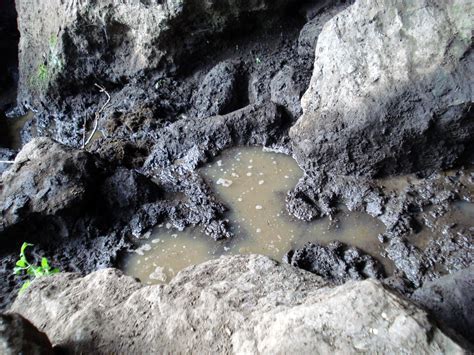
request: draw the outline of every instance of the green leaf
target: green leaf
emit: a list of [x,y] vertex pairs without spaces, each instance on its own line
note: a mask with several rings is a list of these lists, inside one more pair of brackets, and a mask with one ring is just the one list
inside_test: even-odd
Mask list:
[[59,268],[55,268],[51,270],[50,273],[51,275],[55,274],[60,273],[60,269]]
[[33,267],[34,273],[35,276],[38,277],[44,276],[44,271],[42,267],[40,266],[36,267]]
[[26,267],[26,263],[24,259],[23,258],[21,259],[16,262],[16,266],[20,267],[24,268],[22,267]]
[[37,275],[35,273],[34,267],[29,267],[27,270],[27,275],[31,275],[33,276]]
[[50,268],[47,258],[43,257],[42,257],[41,261],[41,265],[43,269],[47,270],[51,269]]
[[30,286],[31,282],[30,280],[27,280],[22,286],[19,291],[19,294],[21,294]]

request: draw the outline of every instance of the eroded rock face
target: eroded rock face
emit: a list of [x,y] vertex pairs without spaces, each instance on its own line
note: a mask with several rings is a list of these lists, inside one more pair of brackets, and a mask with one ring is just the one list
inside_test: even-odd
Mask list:
[[204,78],[194,98],[194,110],[193,114],[198,118],[202,118],[229,113],[245,106],[248,102],[248,88],[245,86],[249,85],[239,72],[240,63],[226,61],[218,64],[213,68],[209,72]]
[[5,355],[27,354],[38,355],[49,355],[54,353],[51,343],[45,334],[41,332],[33,325],[19,314],[12,313],[10,314],[0,314],[0,352]]
[[474,88],[473,81],[464,79],[473,75],[474,61],[471,38],[473,5],[470,1],[458,0],[449,2],[436,0],[396,1],[387,4],[384,0],[359,1],[337,15],[325,24],[317,42],[313,76],[308,90],[302,98],[303,115],[290,132],[298,159],[309,167],[341,174],[374,175],[419,171],[451,166],[464,154],[471,153],[474,134],[472,107]]
[[[21,224],[39,222],[38,227],[46,228],[50,218],[65,220],[78,219],[85,219],[87,215],[100,220],[102,218],[111,221],[129,220],[142,205],[158,201],[160,196],[159,187],[143,176],[134,171],[122,167],[116,168],[109,168],[96,156],[84,150],[70,148],[55,142],[48,138],[36,138],[25,146],[16,157],[14,163],[2,176],[2,188],[0,192],[1,209],[0,232],[6,231],[10,228],[21,227]],[[70,231],[75,228],[66,228]]]
[[20,77],[18,100],[20,104],[37,105],[48,91],[57,89],[58,85],[72,94],[80,88],[92,85],[91,80],[100,80],[116,84],[120,84],[141,73],[155,69],[171,68],[178,63],[182,56],[198,51],[201,44],[210,43],[210,39],[239,23],[240,19],[280,10],[292,0],[269,1],[265,0],[253,0],[243,3],[232,1],[199,1],[193,0],[141,1],[137,0],[117,3],[113,1],[51,1],[46,4],[31,0],[17,2],[21,36],[19,61]]
[[338,287],[328,287],[320,277],[286,265],[281,265],[263,256],[249,255],[225,257],[186,269],[179,274],[169,284],[146,287],[113,269],[98,271],[83,278],[75,274],[62,274],[49,278],[38,279],[13,305],[12,310],[20,313],[46,332],[54,344],[67,352],[132,353],[154,352],[285,353],[289,352],[308,353],[345,353],[354,351],[391,353],[408,352],[433,353],[459,353],[463,350],[429,321],[425,312],[388,291],[377,281],[350,282]]

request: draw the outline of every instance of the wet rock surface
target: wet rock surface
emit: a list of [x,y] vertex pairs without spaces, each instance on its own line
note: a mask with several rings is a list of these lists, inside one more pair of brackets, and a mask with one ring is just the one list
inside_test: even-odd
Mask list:
[[44,355],[54,354],[52,346],[47,336],[41,332],[31,323],[20,315],[13,313],[8,314],[0,314],[0,352],[5,355],[27,354]]
[[341,284],[349,280],[362,280],[366,278],[380,279],[384,277],[383,267],[377,260],[354,247],[350,247],[339,242],[333,242],[327,246],[311,243],[306,244],[303,248],[289,251],[284,257],[284,261],[293,266],[309,271],[335,283]]
[[47,334],[57,348],[67,352],[128,353],[157,352],[233,352],[237,353],[314,352],[383,352],[461,353],[463,349],[430,322],[425,312],[384,288],[378,281],[349,282],[339,287],[329,287],[321,277],[287,265],[281,265],[263,256],[250,255],[225,257],[186,269],[176,276],[169,285],[157,285],[147,287],[113,269],[100,270],[83,278],[76,274],[63,274],[37,280],[13,305],[12,310],[18,312],[29,319]]

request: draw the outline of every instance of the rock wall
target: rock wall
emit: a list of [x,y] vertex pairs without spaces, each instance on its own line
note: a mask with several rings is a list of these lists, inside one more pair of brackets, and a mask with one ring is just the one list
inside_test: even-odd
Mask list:
[[90,90],[95,80],[119,86],[142,73],[165,68],[171,70],[189,55],[198,51],[203,43],[212,44],[213,38],[239,23],[241,19],[283,9],[291,0],[270,1],[266,0],[254,0],[242,2],[229,0],[223,1],[172,0],[130,1],[54,0],[46,2],[38,0],[26,0],[17,2],[17,6],[21,36],[19,57],[20,77],[18,100],[19,105],[38,107],[47,96],[77,95],[82,90]]
[[325,24],[317,42],[313,74],[309,88],[302,99],[303,115],[290,132],[297,158],[309,168],[341,174],[371,175],[386,175],[449,167],[472,152],[474,125],[472,105],[474,97],[474,82],[467,79],[474,75],[474,58],[472,50],[473,4],[467,0],[442,1],[438,0],[392,1],[368,0],[358,2],[338,14]]
[[342,286],[330,287],[318,276],[286,265],[280,265],[262,255],[225,257],[186,269],[180,273],[167,285],[146,287],[112,268],[98,271],[83,278],[76,274],[60,274],[50,278],[39,279],[12,305],[12,311],[20,313],[48,335],[56,349],[76,353],[273,353],[315,353],[319,354],[364,352],[395,353],[462,353],[463,349],[430,322],[425,312],[387,290],[377,281],[349,282]]

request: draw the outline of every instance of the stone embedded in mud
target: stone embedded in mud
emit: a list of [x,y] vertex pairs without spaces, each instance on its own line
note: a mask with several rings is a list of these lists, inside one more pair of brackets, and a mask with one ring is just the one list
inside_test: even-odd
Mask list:
[[0,231],[20,223],[31,222],[30,218],[36,216],[44,218],[50,216],[68,213],[72,215],[81,210],[90,198],[97,192],[95,181],[100,170],[96,159],[90,154],[81,150],[75,150],[54,142],[47,138],[37,138],[25,146],[18,154],[15,159],[15,163],[2,175],[3,188],[0,192],[0,204],[1,208]]
[[315,163],[319,169],[344,174],[372,175],[397,173],[449,167],[465,154],[471,154],[474,135],[472,104],[474,100],[474,84],[471,79],[474,57],[472,50],[472,2],[463,0],[448,1],[434,0],[397,1],[388,3],[377,0],[357,2],[327,22],[318,38],[313,76],[308,90],[302,98],[303,115],[290,132],[298,159],[308,166]]
[[193,106],[197,118],[204,118],[212,116],[226,114],[236,110],[245,106],[248,102],[246,83],[243,79],[244,74],[239,72],[241,69],[239,63],[235,63],[227,61],[218,64],[205,76],[194,98],[194,102]]
[[62,227],[62,233],[68,235],[75,227],[77,220],[89,218],[89,224],[99,221],[115,224],[119,222],[127,224],[145,205],[147,210],[152,207],[147,205],[160,201],[161,193],[159,187],[146,177],[134,171],[121,167],[108,168],[99,158],[83,150],[70,148],[55,142],[48,138],[36,138],[25,146],[17,155],[13,165],[2,176],[3,187],[0,193],[1,213],[0,232],[6,231],[10,228],[16,228],[17,232],[29,230],[38,222],[38,235],[54,218]]
[[429,321],[426,313],[386,289],[378,281],[349,282],[339,287],[330,287],[318,276],[283,264],[279,264],[263,256],[249,255],[222,258],[188,268],[176,276],[169,285],[145,286],[115,270],[108,269],[95,272],[85,277],[74,274],[62,274],[36,280],[24,294],[18,297],[12,309],[26,317],[45,331],[55,345],[67,352],[80,353],[188,353],[350,353],[354,352],[409,353],[462,353],[463,349],[443,333]]
[[292,119],[297,119],[302,114],[300,100],[303,89],[299,86],[294,78],[296,74],[294,68],[287,65],[278,72],[273,78],[270,84],[271,96],[271,101],[276,104],[286,108]]
[[52,346],[46,335],[38,330],[34,325],[20,315],[15,313],[11,313],[7,314],[0,314],[0,353],[4,355],[30,354],[39,355],[45,355],[54,354]]
[[383,266],[375,259],[357,248],[348,246],[340,242],[331,242],[328,246],[324,246],[314,243],[308,243],[303,247],[299,249],[290,251],[285,255],[283,260],[289,264],[314,273],[322,277],[326,280],[337,283],[343,283],[349,280],[361,280],[368,278],[381,279],[384,275]]

